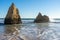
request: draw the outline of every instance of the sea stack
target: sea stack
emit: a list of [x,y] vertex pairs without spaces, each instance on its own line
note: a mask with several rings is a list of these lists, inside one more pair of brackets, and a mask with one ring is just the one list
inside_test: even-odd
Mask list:
[[36,23],[48,22],[49,22],[49,17],[45,15],[43,17],[42,15],[39,11],[39,14],[38,15],[34,21]]
[[4,21],[4,24],[17,24],[22,23],[19,13],[19,11],[15,6],[13,2],[11,6],[10,6],[7,14]]

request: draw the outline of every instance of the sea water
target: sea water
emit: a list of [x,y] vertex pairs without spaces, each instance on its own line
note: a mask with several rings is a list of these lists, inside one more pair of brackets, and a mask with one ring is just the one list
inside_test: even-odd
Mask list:
[[[34,20],[32,19],[27,20],[27,19],[22,20],[22,21],[24,23],[20,24],[6,25],[2,24],[4,23],[4,19],[0,19],[0,36],[0,40],[4,38],[5,37],[1,36],[2,35],[6,34],[4,35],[10,35],[12,37],[13,34],[18,35],[19,33],[19,36],[25,40],[60,40],[60,23],[58,21],[57,23],[58,19],[57,21],[55,20],[48,23],[33,23]],[[16,33],[15,34],[15,32],[16,32]]]

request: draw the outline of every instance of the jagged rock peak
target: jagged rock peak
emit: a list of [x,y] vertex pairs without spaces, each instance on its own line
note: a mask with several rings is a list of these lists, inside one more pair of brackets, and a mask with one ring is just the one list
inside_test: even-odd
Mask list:
[[42,16],[43,15],[39,12],[38,16]]
[[10,7],[10,9],[12,9],[16,8],[13,2]]
[[14,4],[15,3],[12,3],[12,7]]
[[39,12],[38,16],[35,18],[42,17],[42,14]]
[[19,13],[19,11],[15,6],[13,2],[11,6],[10,6],[7,14],[4,21],[4,24],[16,24],[21,23],[21,19]]

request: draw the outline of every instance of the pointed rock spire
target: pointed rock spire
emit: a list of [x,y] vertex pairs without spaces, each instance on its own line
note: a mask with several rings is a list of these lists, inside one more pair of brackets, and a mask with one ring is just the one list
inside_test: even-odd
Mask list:
[[11,4],[14,5],[14,3]]
[[38,16],[42,16],[43,15],[39,12]]
[[35,20],[33,21],[36,23],[47,22],[49,21],[49,17],[45,15],[43,17],[42,14],[40,12],[39,13]]
[[39,19],[40,16],[41,19],[42,15],[40,12],[39,12],[38,16],[35,18]]
[[4,21],[4,24],[16,24],[21,23],[21,19],[19,13],[19,11],[15,6],[13,2],[11,6],[10,6],[7,14]]

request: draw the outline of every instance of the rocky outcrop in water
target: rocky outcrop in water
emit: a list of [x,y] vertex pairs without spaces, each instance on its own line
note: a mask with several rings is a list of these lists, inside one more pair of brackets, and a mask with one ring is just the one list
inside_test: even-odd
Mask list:
[[11,6],[10,6],[7,14],[4,21],[4,24],[17,24],[22,23],[21,20],[19,13],[19,11],[15,6],[13,2]]
[[48,22],[49,22],[49,17],[45,15],[43,17],[42,15],[39,11],[39,14],[38,15],[34,21],[36,23]]

